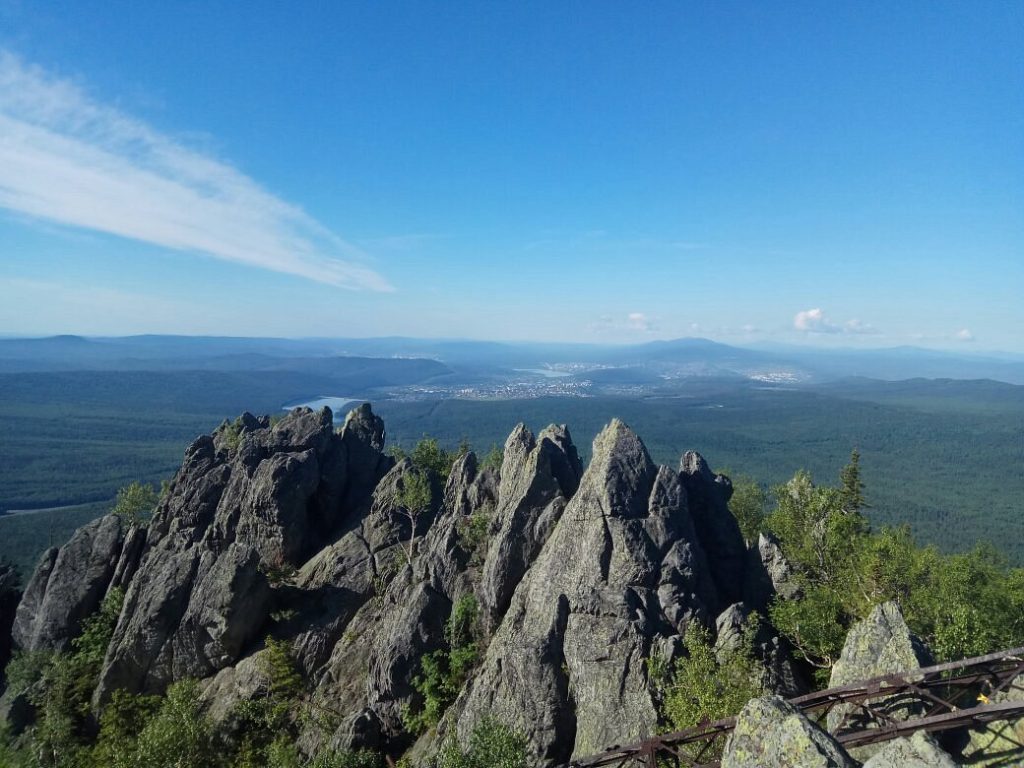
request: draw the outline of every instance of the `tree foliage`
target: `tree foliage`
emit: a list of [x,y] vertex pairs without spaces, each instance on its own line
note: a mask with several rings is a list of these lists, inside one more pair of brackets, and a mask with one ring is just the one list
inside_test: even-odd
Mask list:
[[715,721],[737,714],[748,701],[763,692],[761,678],[763,671],[753,656],[753,639],[757,625],[755,615],[744,629],[741,641],[737,647],[720,653],[718,659],[712,645],[709,632],[698,624],[690,624],[685,639],[686,655],[678,660],[663,693],[663,715],[671,730],[683,729],[708,721]]
[[408,519],[410,528],[408,540],[403,550],[406,556],[407,562],[411,567],[414,557],[414,545],[419,517],[429,509],[432,499],[432,491],[429,476],[423,471],[415,470],[405,474],[402,478],[402,487],[397,496],[396,501],[402,511]]
[[480,658],[479,606],[475,597],[471,594],[462,596],[455,604],[452,613],[445,625],[447,647],[424,655],[421,660],[421,670],[412,683],[423,702],[416,710],[406,712],[404,718],[405,727],[413,734],[418,734],[436,725],[456,697]]
[[117,493],[116,502],[112,512],[117,515],[128,525],[135,526],[143,524],[148,520],[157,504],[158,496],[151,485],[133,482],[127,486],[121,488]]
[[755,541],[762,530],[767,512],[769,501],[769,495],[763,486],[751,478],[740,476],[733,479],[733,493],[728,506],[739,524],[742,535],[747,542]]
[[453,738],[446,742],[435,762],[435,768],[528,768],[530,763],[527,751],[527,743],[524,737],[492,717],[484,717],[472,730],[468,743],[461,744]]
[[806,659],[823,670],[822,680],[837,658],[851,623],[867,616],[875,605],[888,600],[897,601],[911,629],[923,639],[941,661],[975,655],[1024,644],[1024,570],[1009,567],[1007,561],[991,546],[979,545],[966,554],[945,555],[933,547],[917,546],[907,526],[872,531],[862,511],[866,506],[857,453],[853,452],[850,463],[841,472],[838,487],[816,486],[809,475],[801,471],[788,483],[775,490],[776,505],[765,521],[765,526],[779,538],[784,554],[792,566],[803,597],[798,600],[776,600],[769,611],[774,625],[793,642]]

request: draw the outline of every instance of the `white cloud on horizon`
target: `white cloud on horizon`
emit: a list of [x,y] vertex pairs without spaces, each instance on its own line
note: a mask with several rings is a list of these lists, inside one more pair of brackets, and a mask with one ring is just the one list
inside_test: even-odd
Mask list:
[[953,334],[953,339],[960,342],[971,342],[975,341],[975,336],[969,329],[964,328]]
[[628,314],[627,321],[628,327],[635,331],[649,332],[653,330],[652,324],[645,314],[640,312],[633,312]]
[[851,319],[840,325],[831,321],[820,307],[797,312],[793,320],[793,328],[803,333],[814,334],[838,334],[861,335],[875,335],[881,333],[875,327],[856,318]]
[[331,232],[299,208],[271,194],[233,167],[167,136],[120,111],[94,102],[78,86],[27,64],[13,54],[0,50],[0,207],[43,221],[103,232],[180,251],[199,253],[226,261],[292,275],[343,288],[382,291],[394,290],[386,279],[365,264],[366,254]]
[[818,308],[800,311],[794,316],[793,325],[796,330],[807,333],[837,333],[842,332],[840,328],[827,319],[822,309]]

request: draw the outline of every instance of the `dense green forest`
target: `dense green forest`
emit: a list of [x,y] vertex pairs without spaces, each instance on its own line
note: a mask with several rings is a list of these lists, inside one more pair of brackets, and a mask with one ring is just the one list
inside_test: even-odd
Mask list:
[[[718,469],[756,479],[765,486],[784,481],[802,467],[821,477],[833,476],[856,445],[871,489],[869,516],[877,524],[909,523],[918,539],[958,552],[980,541],[992,541],[1016,562],[1024,561],[1024,472],[1024,388],[992,382],[915,381],[888,383],[860,379],[811,389],[758,386],[733,380],[697,379],[682,383],[672,396],[558,397],[517,400],[382,400],[366,389],[341,390],[337,380],[305,374],[272,372],[93,372],[0,375],[0,422],[5,428],[0,447],[0,509],[42,508],[87,503],[109,503],[118,488],[136,480],[157,485],[176,471],[187,443],[238,412],[273,413],[299,398],[329,394],[371,397],[387,425],[389,443],[407,446],[429,433],[451,448],[464,438],[482,450],[501,443],[519,420],[537,428],[552,422],[568,424],[584,453],[596,432],[616,415],[642,435],[656,461],[674,464],[683,450],[697,449]],[[79,509],[0,519],[0,556],[29,564],[50,541],[58,543],[91,512]]]

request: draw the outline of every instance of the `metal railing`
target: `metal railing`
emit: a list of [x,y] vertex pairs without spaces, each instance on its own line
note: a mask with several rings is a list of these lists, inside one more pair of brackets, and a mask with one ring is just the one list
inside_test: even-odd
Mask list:
[[[790,703],[814,721],[823,722],[835,711],[832,734],[845,748],[884,742],[920,731],[937,732],[968,726],[984,726],[993,722],[1024,716],[1024,690],[1019,691],[1019,699],[993,703],[990,699],[1007,690],[1024,670],[1024,651],[1022,647],[919,669],[908,673],[884,675],[790,699]],[[717,754],[736,724],[734,717],[656,736],[625,746],[613,746],[596,755],[571,761],[566,768],[624,768],[631,766],[705,768],[718,768]],[[1024,744],[1016,745],[1024,756]],[[894,716],[894,710],[903,711],[901,716]]]

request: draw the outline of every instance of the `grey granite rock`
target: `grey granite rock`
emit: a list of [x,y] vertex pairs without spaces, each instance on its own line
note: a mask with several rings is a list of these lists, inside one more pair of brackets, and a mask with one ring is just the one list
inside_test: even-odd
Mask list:
[[793,706],[779,697],[772,696],[750,700],[737,718],[736,725],[725,746],[721,763],[722,768],[854,768],[857,764],[830,735],[808,719]]

